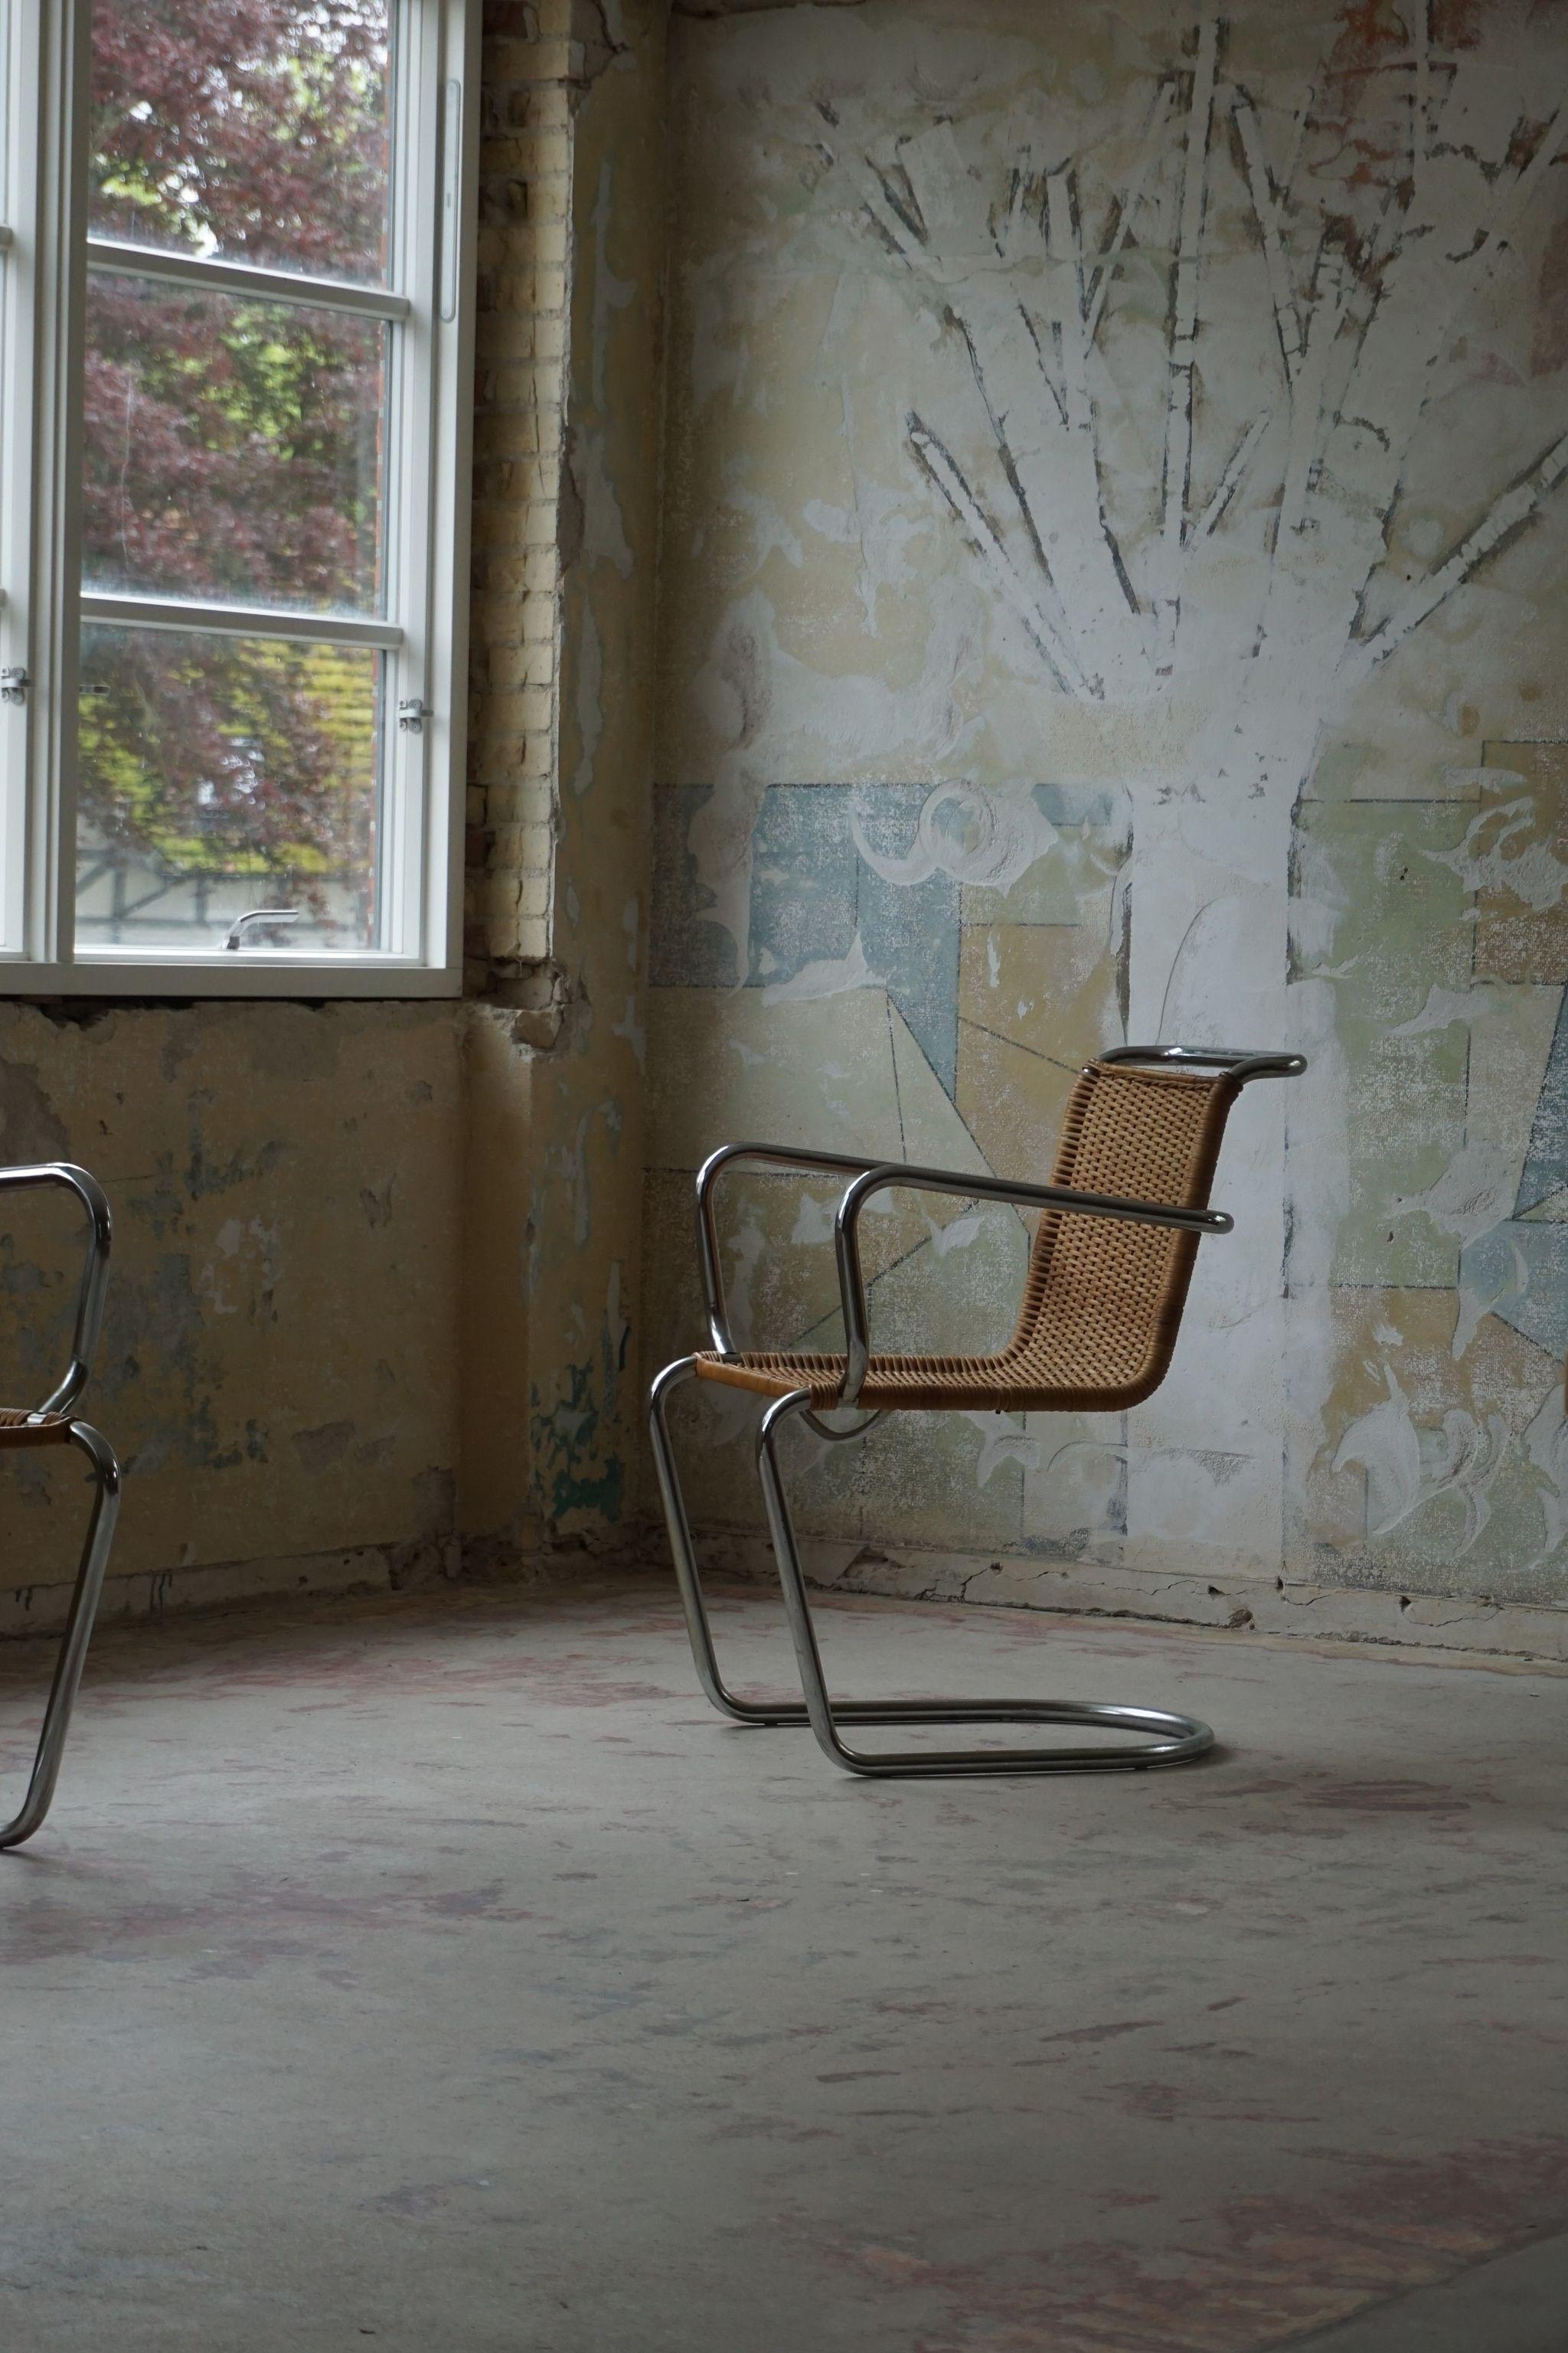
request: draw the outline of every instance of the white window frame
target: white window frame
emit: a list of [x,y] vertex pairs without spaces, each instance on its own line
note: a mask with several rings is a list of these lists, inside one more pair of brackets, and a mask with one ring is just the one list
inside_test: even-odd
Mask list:
[[[86,94],[89,80],[90,0],[0,0],[0,669],[26,673],[25,700],[0,702],[0,995],[32,997],[436,997],[459,994],[480,0],[397,0],[393,235],[386,290],[120,246],[87,236]],[[75,943],[75,772],[79,636],[83,618],[246,633],[382,649],[386,663],[381,869],[384,946],[331,954],[277,945],[103,948]],[[387,618],[347,618],[80,590],[82,352],[89,253],[95,266],[334,307],[392,320],[384,528]],[[417,726],[395,723],[398,705],[424,713]]]

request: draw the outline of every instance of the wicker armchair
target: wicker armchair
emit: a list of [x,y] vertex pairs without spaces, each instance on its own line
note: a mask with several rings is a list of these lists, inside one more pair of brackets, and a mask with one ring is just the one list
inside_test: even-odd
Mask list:
[[[810,1725],[828,1757],[851,1772],[887,1777],[1136,1768],[1189,1761],[1213,1746],[1213,1731],[1188,1715],[1100,1702],[984,1700],[834,1701],[827,1691],[776,1450],[779,1429],[795,1416],[833,1442],[860,1438],[884,1412],[898,1410],[1118,1411],[1142,1402],[1161,1383],[1172,1361],[1199,1239],[1231,1231],[1232,1219],[1206,1206],[1226,1120],[1242,1088],[1258,1078],[1300,1075],[1305,1060],[1284,1052],[1128,1046],[1109,1050],[1081,1071],[1069,1101],[1050,1185],[1028,1185],[787,1147],[739,1143],[712,1154],[697,1178],[698,1234],[713,1346],[668,1366],[651,1387],[650,1430],[677,1573],[699,1678],[713,1705],[740,1724]],[[666,1409],[672,1391],[693,1377],[741,1388],[769,1399],[758,1433],[758,1468],[805,1698],[731,1693],[720,1671],[669,1436]],[[894,1187],[1033,1207],[1040,1210],[1016,1328],[999,1354],[975,1356],[874,1354],[870,1343],[858,1228],[867,1200]],[[850,1177],[837,1214],[836,1237],[846,1341],[842,1356],[735,1350],[728,1332],[712,1199],[720,1175],[736,1161],[843,1172]],[[1135,1744],[866,1752],[846,1743],[846,1724],[1047,1723],[1132,1732]],[[858,1409],[864,1418],[846,1430],[820,1419],[836,1409]]]
[[106,1570],[119,1505],[121,1475],[113,1450],[99,1431],[71,1413],[86,1385],[101,1321],[111,1240],[111,1220],[108,1201],[95,1179],[79,1166],[59,1163],[0,1169],[0,1191],[54,1185],[73,1191],[88,1211],[89,1229],[79,1295],[71,1359],[63,1378],[38,1409],[0,1409],[0,1452],[69,1444],[87,1456],[94,1472],[95,1493],[68,1615],[55,1670],[26,1793],[19,1810],[0,1827],[0,1849],[18,1846],[39,1829],[50,1807]]

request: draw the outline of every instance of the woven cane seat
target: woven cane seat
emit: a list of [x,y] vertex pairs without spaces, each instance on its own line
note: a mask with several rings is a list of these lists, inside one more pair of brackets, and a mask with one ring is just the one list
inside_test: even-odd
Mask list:
[[42,1414],[23,1409],[0,1409],[0,1449],[34,1446],[68,1441],[71,1425],[68,1417],[58,1414]]
[[[1143,1401],[1160,1385],[1171,1363],[1197,1247],[1194,1234],[1066,1212],[1046,1212],[1038,1221],[1016,1326],[1005,1348],[991,1356],[872,1355],[858,1404],[866,1409],[1117,1411]],[[1069,1099],[1050,1181],[1062,1187],[1193,1208],[1205,1208],[1227,1114],[1239,1089],[1232,1077],[1092,1063],[1079,1075]],[[809,1388],[815,1406],[831,1407],[842,1388],[843,1356],[747,1351],[728,1358],[708,1351],[695,1359],[699,1375],[773,1397]]]

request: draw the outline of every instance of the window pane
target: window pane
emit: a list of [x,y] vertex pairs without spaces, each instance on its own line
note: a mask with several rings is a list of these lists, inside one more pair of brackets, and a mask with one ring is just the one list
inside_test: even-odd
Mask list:
[[389,166],[390,15],[388,0],[94,0],[89,228],[101,236],[366,282],[382,282],[386,268]]
[[83,568],[87,586],[313,608],[376,609],[380,595],[381,441],[387,329],[377,321],[96,271],[89,272],[85,368]]
[[192,632],[120,628],[90,624],[83,628],[79,772],[77,932],[82,946],[220,948],[237,916],[259,907],[298,909],[296,923],[261,935],[257,944],[340,951],[374,945],[384,657],[373,651]]

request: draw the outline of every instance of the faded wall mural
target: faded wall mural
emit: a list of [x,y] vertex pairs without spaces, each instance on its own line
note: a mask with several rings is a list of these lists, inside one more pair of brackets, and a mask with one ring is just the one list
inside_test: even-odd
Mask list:
[[[103,1338],[82,1410],[111,1437],[127,1472],[105,1611],[437,1577],[458,1566],[460,1451],[456,1318],[464,1184],[461,1035],[449,1005],[211,1003],[190,1006],[0,1008],[0,1163],[80,1160],[101,1178],[117,1227]],[[48,1392],[68,1357],[81,1262],[82,1220],[64,1194],[10,1195],[0,1240],[0,1397],[30,1405]],[[58,1624],[77,1567],[87,1500],[80,1472],[56,1449],[9,1455],[0,1484],[0,1634]]]
[[[805,1516],[821,1535],[944,1548],[1027,1597],[1032,1564],[1258,1574],[1536,1604],[1562,1597],[1568,1280],[1568,15],[1482,0],[1317,8],[1275,0],[1213,14],[1146,0],[1100,9],[869,4],[676,20],[671,69],[672,209],[650,1087],[649,1303],[655,1360],[694,1345],[700,1324],[689,1235],[689,1172],[715,1143],[746,1132],[1024,1176],[1043,1172],[1073,1069],[1122,1037],[1301,1047],[1309,1080],[1249,1094],[1233,1124],[1218,1188],[1237,1234],[1205,1250],[1174,1374],[1130,1418],[905,1419],[801,1469]],[[880,1216],[872,1326],[879,1341],[974,1348],[1005,1334],[1027,1244],[1016,1217],[928,1198]],[[831,1187],[769,1177],[735,1187],[726,1227],[739,1328],[761,1345],[832,1341]],[[710,1525],[751,1525],[749,1416],[730,1398],[703,1401],[702,1501]]]

